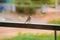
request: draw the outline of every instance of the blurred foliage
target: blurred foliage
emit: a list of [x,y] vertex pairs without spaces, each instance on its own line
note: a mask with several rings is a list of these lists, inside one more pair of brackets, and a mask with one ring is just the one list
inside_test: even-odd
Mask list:
[[[50,4],[50,5],[54,5],[55,0],[15,0],[15,4],[19,5],[19,7],[17,8],[17,11],[19,12],[19,11],[21,12],[21,11],[27,14],[25,11],[27,7],[26,6],[28,6],[28,9],[29,9],[28,14],[30,14],[31,11],[31,14],[34,14],[35,11],[36,11],[37,8],[40,8],[40,7],[42,4]],[[31,10],[33,10],[32,12]],[[22,7],[23,7],[23,8]],[[26,7],[26,8],[25,7]],[[31,10],[30,10],[31,9]]]
[[60,24],[60,19],[55,19],[48,22],[50,24]]
[[57,35],[57,40],[60,40],[60,34]]
[[25,6],[25,14],[30,15],[36,14],[35,13],[35,11],[36,9],[32,7],[28,7],[26,8]]
[[[14,3],[21,4],[26,4],[27,5],[34,4],[37,5],[35,4],[39,5],[47,3],[48,4],[54,4],[55,2],[55,0],[10,0],[10,3]],[[58,0],[59,5],[60,4],[60,0]]]
[[58,0],[59,6],[60,4],[60,0]]
[[21,4],[40,4],[38,5],[43,4],[48,3],[46,4],[50,3],[48,4],[54,4],[55,0],[17,0],[16,3]]
[[16,37],[9,38],[5,38],[2,40],[54,40],[54,35],[53,34],[47,35],[49,34],[28,34],[24,33],[26,34],[19,33]]
[[16,6],[16,11],[19,13],[23,13],[24,11],[24,7],[22,7],[18,6],[17,8]]

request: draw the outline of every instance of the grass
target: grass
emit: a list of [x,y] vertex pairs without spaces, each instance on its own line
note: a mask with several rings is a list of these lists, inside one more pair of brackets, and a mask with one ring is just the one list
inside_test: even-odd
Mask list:
[[16,37],[8,38],[3,38],[3,40],[54,40],[54,35],[50,34],[52,35],[42,34],[25,34],[19,33]]
[[57,36],[57,40],[60,40],[60,34],[58,35]]
[[[54,35],[53,34],[47,35],[49,34],[24,34],[20,33],[16,36],[11,38],[3,38],[3,40],[54,40]],[[57,40],[60,40],[60,34],[58,35],[57,36]]]
[[60,19],[55,19],[48,22],[50,24],[60,24]]

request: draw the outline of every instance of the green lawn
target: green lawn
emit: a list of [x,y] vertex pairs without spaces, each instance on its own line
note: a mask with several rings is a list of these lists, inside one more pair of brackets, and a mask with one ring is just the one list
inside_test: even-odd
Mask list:
[[57,40],[60,40],[60,35],[57,35]]
[[[43,34],[34,34],[36,35],[32,34],[23,34],[19,33],[16,37],[8,38],[3,38],[3,40],[54,40],[54,35],[50,34],[51,35]],[[58,37],[59,37],[59,36],[58,35]]]
[[60,19],[55,19],[48,22],[50,24],[60,24]]
[[[19,33],[16,37],[8,38],[3,38],[3,40],[54,40],[54,35],[53,34],[47,35],[49,34],[34,34],[36,35],[32,34],[23,34]],[[60,35],[57,35],[57,39],[60,40]]]

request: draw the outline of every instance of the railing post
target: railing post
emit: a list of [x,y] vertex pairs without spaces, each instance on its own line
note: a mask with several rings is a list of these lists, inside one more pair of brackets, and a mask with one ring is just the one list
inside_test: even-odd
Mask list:
[[54,30],[54,39],[57,40],[57,30]]

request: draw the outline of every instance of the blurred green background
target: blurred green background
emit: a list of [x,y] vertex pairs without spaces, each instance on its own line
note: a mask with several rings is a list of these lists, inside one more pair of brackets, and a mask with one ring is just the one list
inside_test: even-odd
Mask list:
[[[19,33],[18,35],[14,37],[8,38],[6,37],[2,39],[4,40],[54,40],[54,34],[28,34],[24,33],[26,34]],[[58,33],[57,37],[57,40],[60,40],[60,35]]]
[[[29,14],[31,13],[29,12],[33,12],[31,14],[36,14],[35,13],[36,9],[40,8],[42,4],[48,3],[47,4],[54,7],[55,3],[55,0],[14,0],[10,2],[13,3],[19,6],[16,7],[16,11],[19,13],[22,13]],[[33,11],[31,11],[31,10],[32,10]]]
[[[47,35],[49,34],[25,34],[19,33],[16,37],[8,38],[3,38],[3,40],[54,40],[54,35],[53,34]],[[58,37],[59,37],[59,36],[58,35]]]
[[60,24],[60,18],[58,19],[54,19],[49,21],[48,23],[51,24]]

